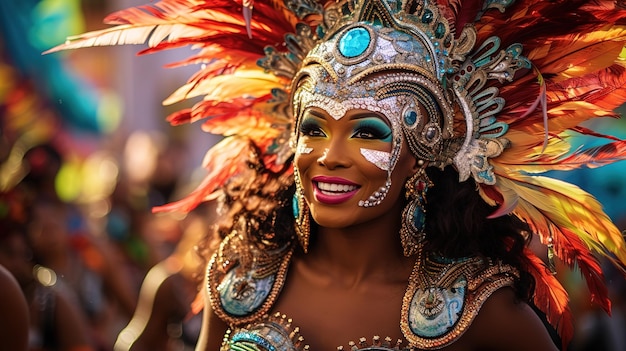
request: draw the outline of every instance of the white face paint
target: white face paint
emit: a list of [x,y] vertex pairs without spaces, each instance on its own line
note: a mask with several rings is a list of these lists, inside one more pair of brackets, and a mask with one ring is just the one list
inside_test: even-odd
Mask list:
[[304,143],[299,143],[296,151],[299,154],[310,154],[313,150],[314,149],[309,147]]
[[391,153],[383,151],[361,148],[360,150],[365,159],[373,164],[382,170],[386,171],[390,171],[391,161]]
[[[300,93],[302,100],[304,109],[315,107],[323,110],[335,120],[339,120],[343,118],[349,110],[360,109],[379,113],[385,116],[391,124],[392,134],[392,148],[391,152],[386,152],[377,150],[361,148],[361,153],[364,158],[388,174],[386,182],[375,192],[365,200],[359,201],[359,206],[366,207],[378,206],[386,196],[391,185],[391,174],[397,163],[401,150],[403,140],[403,136],[401,128],[401,122],[398,116],[398,111],[402,111],[404,105],[400,103],[399,97],[393,96],[378,100],[368,96],[365,93],[355,93],[356,96],[366,96],[368,97],[348,97],[344,99],[336,99],[322,94],[312,93],[305,90]],[[325,158],[328,151],[326,149],[322,158]]]

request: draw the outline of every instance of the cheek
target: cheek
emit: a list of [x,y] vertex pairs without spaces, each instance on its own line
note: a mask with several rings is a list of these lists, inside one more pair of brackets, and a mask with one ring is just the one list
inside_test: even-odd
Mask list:
[[294,157],[294,164],[302,177],[302,173],[305,173],[315,160],[314,153],[315,149],[311,147],[304,141],[300,140],[298,143]]
[[383,151],[361,148],[360,150],[361,154],[366,160],[382,170],[387,171],[390,169],[391,161],[391,153]]
[[313,150],[313,148],[309,147],[308,146],[305,142],[301,141],[298,144],[296,151],[296,157],[299,155],[306,155],[310,154]]

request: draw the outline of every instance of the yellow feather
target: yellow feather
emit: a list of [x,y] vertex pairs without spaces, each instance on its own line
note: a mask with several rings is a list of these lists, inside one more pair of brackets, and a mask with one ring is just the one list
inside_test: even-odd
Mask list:
[[[626,264],[626,245],[620,232],[604,212],[600,203],[590,194],[572,184],[553,178],[538,176],[515,175],[506,177],[498,176],[498,181],[503,189],[507,189],[506,194],[517,194],[517,209],[527,213],[535,219],[547,219],[540,225],[545,230],[549,230],[551,226],[548,222],[560,227],[566,228],[574,233],[589,247],[601,254],[606,255],[607,251],[615,254],[622,263]],[[549,232],[543,232],[544,238]]]
[[284,88],[283,80],[271,74],[263,72],[261,69],[251,70],[238,69],[233,75],[221,75],[202,80],[201,82],[192,82],[185,84],[163,101],[163,105],[169,105],[180,101],[198,96],[205,95],[205,99],[210,100],[226,100],[242,96],[258,97],[267,94],[272,88]]
[[613,64],[618,57],[626,40],[626,27],[608,25],[604,28],[591,32],[579,34],[572,38],[564,38],[541,47],[528,54],[528,57],[531,61],[549,57],[553,60],[540,67],[543,74],[553,74],[551,81],[558,82],[573,77],[578,77],[608,67]]

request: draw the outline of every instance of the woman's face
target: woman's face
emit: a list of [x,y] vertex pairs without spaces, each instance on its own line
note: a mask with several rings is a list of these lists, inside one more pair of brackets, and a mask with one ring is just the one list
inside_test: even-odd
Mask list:
[[311,107],[304,111],[299,129],[299,136],[295,160],[305,198],[315,222],[321,226],[332,228],[342,228],[367,222],[387,212],[401,200],[404,182],[416,171],[416,160],[409,152],[407,146],[403,145],[397,164],[392,171],[391,186],[387,195],[379,205],[368,207],[359,206],[359,202],[365,201],[384,186],[388,178],[393,139],[392,126],[389,120],[380,113],[357,109],[348,110],[342,118],[335,119],[322,109]]

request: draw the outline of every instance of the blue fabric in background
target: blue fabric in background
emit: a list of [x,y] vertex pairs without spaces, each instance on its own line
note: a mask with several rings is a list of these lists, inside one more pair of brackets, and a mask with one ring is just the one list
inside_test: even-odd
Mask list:
[[0,37],[3,55],[22,75],[22,79],[30,80],[40,95],[46,99],[62,118],[67,128],[78,132],[101,133],[101,127],[98,122],[98,95],[95,89],[65,66],[63,59],[65,53],[42,55],[43,52],[65,41],[66,37],[83,30],[79,0],[2,0],[0,4]]

